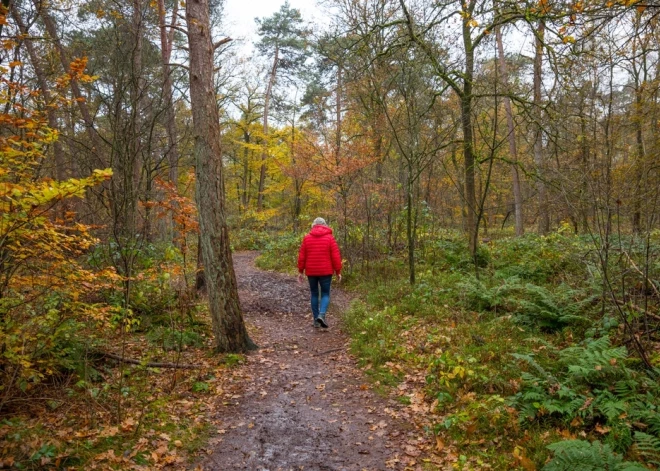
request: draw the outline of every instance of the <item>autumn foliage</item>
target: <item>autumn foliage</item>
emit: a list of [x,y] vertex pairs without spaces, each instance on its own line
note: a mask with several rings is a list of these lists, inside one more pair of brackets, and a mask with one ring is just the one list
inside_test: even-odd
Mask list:
[[80,259],[97,241],[90,233],[90,227],[75,221],[75,213],[58,211],[66,201],[84,197],[87,189],[98,185],[112,176],[111,169],[96,170],[89,176],[58,181],[44,175],[43,170],[47,149],[58,137],[56,131],[48,128],[42,113],[36,110],[36,102],[41,96],[37,93],[10,81],[1,76],[6,91],[0,97],[0,103],[4,106],[10,98],[9,93],[22,94],[22,105],[14,104],[7,112],[0,115],[3,132],[0,136],[0,314],[0,338],[2,342],[0,349],[0,409],[9,404],[17,391],[26,392],[68,365],[67,357],[73,344],[73,336],[86,325],[104,324],[108,308],[91,303],[89,297],[113,274],[109,272],[95,273],[85,268]]

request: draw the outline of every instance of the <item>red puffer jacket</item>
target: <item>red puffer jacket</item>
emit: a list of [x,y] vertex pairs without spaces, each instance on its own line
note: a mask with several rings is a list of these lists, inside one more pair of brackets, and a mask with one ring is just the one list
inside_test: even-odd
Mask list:
[[342,265],[341,257],[339,248],[332,234],[332,229],[326,226],[320,225],[316,225],[311,229],[310,233],[305,236],[300,247],[298,261],[298,269],[300,273],[304,273],[308,276],[323,276],[335,274],[339,275],[341,271]]

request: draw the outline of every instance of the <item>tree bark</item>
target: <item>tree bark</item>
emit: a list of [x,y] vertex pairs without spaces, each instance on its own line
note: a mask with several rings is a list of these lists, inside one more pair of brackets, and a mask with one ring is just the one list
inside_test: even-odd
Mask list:
[[255,347],[248,335],[240,308],[235,274],[230,250],[228,228],[226,222],[226,211],[220,137],[219,116],[213,80],[213,47],[210,28],[208,0],[187,0],[186,5],[186,19],[188,30],[190,66],[190,90],[193,125],[195,168],[197,181],[196,192],[200,226],[200,239],[212,321],[215,338],[215,347],[218,352],[242,352]]
[[[504,96],[504,104],[507,120],[508,137],[511,162],[511,167],[514,201],[515,231],[517,236],[522,236],[524,233],[523,208],[523,203],[518,168],[518,161],[515,131],[511,101],[507,91]],[[499,67],[503,82],[508,87],[509,82],[502,39],[501,26],[495,28],[497,46],[499,57]]]
[[545,176],[545,165],[543,153],[543,145],[542,136],[543,132],[542,121],[542,102],[541,89],[542,79],[543,41],[545,29],[545,24],[544,20],[539,20],[536,38],[533,81],[534,97],[534,107],[536,119],[535,128],[534,157],[537,175],[537,187],[539,202],[538,232],[542,234],[547,234],[550,229],[550,218],[547,197],[547,191],[544,180]]
[[476,259],[479,223],[476,217],[477,209],[475,187],[475,160],[473,144],[472,109],[472,92],[474,72],[474,52],[471,35],[469,21],[470,16],[466,15],[463,20],[463,36],[465,57],[466,61],[464,75],[463,91],[460,97],[461,107],[461,117],[463,136],[464,166],[465,172],[465,197],[467,209],[467,226],[469,241],[469,250],[472,257]]

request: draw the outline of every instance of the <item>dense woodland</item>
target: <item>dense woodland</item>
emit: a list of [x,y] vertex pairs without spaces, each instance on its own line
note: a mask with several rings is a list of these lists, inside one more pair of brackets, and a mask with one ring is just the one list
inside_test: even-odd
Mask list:
[[[210,402],[214,375],[186,372],[200,362],[228,373],[253,346],[240,313],[231,250],[262,250],[260,266],[292,272],[299,241],[317,215],[327,218],[343,251],[347,286],[358,299],[344,319],[355,353],[378,387],[399,388],[401,401],[415,409],[436,446],[424,451],[426,469],[656,470],[660,464],[660,111],[660,5],[654,0],[436,0],[324,0],[324,24],[312,24],[286,2],[273,16],[258,18],[253,54],[247,58],[243,41],[226,36],[222,2],[1,0],[0,31],[0,465],[24,469],[82,467],[94,460],[120,468],[182,462],[180,447],[193,454],[205,437],[204,423],[193,415],[167,427],[158,411],[177,390],[192,391],[198,403]],[[140,433],[179,435],[178,445],[164,443],[153,458]],[[138,451],[119,460],[107,450],[130,441]]]

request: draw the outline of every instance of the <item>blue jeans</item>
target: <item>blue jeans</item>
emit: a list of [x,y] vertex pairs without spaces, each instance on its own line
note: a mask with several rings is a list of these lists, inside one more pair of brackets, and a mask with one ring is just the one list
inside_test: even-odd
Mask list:
[[[328,275],[324,276],[308,276],[308,281],[310,286],[311,296],[311,304],[314,321],[315,320],[320,317],[324,318],[330,302],[330,288],[332,279],[332,275]],[[320,287],[320,307],[319,304],[319,285]]]

